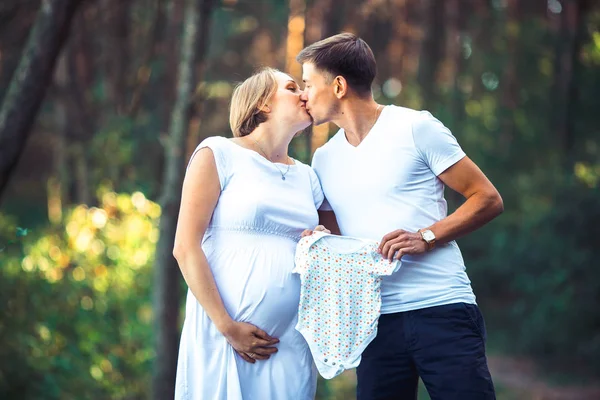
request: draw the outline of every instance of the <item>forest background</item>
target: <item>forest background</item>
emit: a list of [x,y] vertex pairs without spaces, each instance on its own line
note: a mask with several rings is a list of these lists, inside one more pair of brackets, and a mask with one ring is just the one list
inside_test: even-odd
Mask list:
[[[600,398],[600,267],[600,99],[600,2],[587,0],[4,0],[0,1],[0,393],[1,399],[169,399],[172,395],[185,286],[171,252],[184,168],[191,151],[203,138],[215,135],[229,136],[228,107],[233,86],[261,66],[277,67],[300,80],[301,70],[294,57],[305,45],[343,31],[356,33],[369,43],[377,57],[378,73],[372,89],[377,102],[429,110],[450,128],[468,155],[482,168],[504,197],[505,213],[476,233],[459,240],[478,302],[487,320],[489,361],[501,399],[537,399]],[[309,163],[313,152],[335,132],[333,125],[310,128],[292,143],[292,156]],[[319,381],[318,399],[354,399],[354,374],[350,371],[331,381]],[[446,193],[452,211],[463,201],[450,189]]]

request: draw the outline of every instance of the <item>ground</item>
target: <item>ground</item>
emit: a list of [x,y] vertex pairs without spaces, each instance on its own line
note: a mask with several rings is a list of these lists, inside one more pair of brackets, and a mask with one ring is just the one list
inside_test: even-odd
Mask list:
[[501,389],[502,397],[499,395],[499,400],[589,400],[600,399],[600,383],[588,386],[566,385],[557,385],[549,383],[548,380],[543,378],[535,364],[530,360],[522,358],[495,355],[488,357],[489,366],[495,383]]
[[[600,400],[600,383],[584,385],[564,384],[550,383],[554,381],[541,373],[539,368],[531,359],[495,354],[488,356],[489,367],[496,387],[498,400]],[[350,400],[355,398],[355,385],[356,381],[355,370],[350,370],[325,383],[329,388],[317,398],[325,400]],[[425,388],[421,382],[419,390],[419,400],[430,400]]]

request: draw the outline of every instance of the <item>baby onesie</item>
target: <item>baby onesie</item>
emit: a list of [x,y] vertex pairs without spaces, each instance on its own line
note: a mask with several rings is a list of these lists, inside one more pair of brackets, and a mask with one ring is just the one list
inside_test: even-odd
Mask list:
[[398,270],[401,262],[385,260],[377,251],[378,243],[374,241],[316,232],[300,240],[296,248],[294,272],[299,273],[301,280],[301,291],[297,329],[307,341],[320,374],[327,379],[331,379],[347,369],[353,368],[359,365],[362,353],[369,343],[376,337],[378,320],[381,307],[381,296],[380,292],[381,276],[389,275]]

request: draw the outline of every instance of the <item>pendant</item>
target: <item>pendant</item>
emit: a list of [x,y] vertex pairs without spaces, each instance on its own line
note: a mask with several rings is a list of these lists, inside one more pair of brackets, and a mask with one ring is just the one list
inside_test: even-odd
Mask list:
[[282,180],[285,181],[286,180],[285,176],[282,176]]

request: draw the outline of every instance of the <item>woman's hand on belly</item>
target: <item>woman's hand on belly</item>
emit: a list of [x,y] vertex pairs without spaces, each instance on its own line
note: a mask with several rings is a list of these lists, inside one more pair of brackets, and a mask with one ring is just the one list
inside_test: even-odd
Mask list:
[[257,360],[266,360],[277,351],[276,345],[279,341],[279,339],[271,337],[263,330],[249,323],[233,321],[225,327],[222,332],[228,342],[241,357],[246,361],[253,364]]

